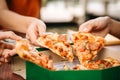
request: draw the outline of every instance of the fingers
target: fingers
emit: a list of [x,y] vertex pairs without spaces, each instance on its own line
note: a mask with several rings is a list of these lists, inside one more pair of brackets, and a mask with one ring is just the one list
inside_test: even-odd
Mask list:
[[7,49],[4,49],[2,53],[2,56],[0,58],[0,62],[2,63],[9,62],[10,61],[10,57],[16,54],[16,53],[15,49],[11,50]]
[[2,42],[4,46],[4,49],[13,49],[14,47],[14,45],[9,43],[3,42]]
[[14,32],[10,31],[5,31],[7,32],[0,32],[0,39],[9,39],[18,40],[23,39],[21,37],[16,35]]
[[91,32],[93,28],[92,26],[88,25],[82,25],[79,27],[79,31],[82,32]]
[[12,56],[16,55],[17,53],[16,54],[16,49],[12,49],[14,50],[11,50],[9,55]]
[[39,36],[46,32],[46,30],[43,26],[43,29],[39,24],[38,27]]
[[92,32],[93,35],[102,36],[100,37],[105,37],[109,31],[109,28],[105,28],[105,29],[95,32]]
[[46,32],[46,26],[41,20],[40,22],[37,26],[39,34],[40,35]]
[[33,22],[32,22],[28,28],[26,35],[26,38],[30,40],[32,44],[37,45],[38,45],[36,41],[39,36],[46,31],[46,26],[42,21],[38,20],[37,20]]
[[30,40],[32,44],[36,44],[36,41],[38,34],[37,28],[35,23],[32,23],[28,28],[26,35],[26,38]]
[[80,25],[79,30],[81,32],[91,32],[94,27],[95,27],[94,20],[95,19],[91,20],[90,20]]
[[13,50],[14,46],[12,45],[4,42],[0,42],[0,66],[2,63],[9,62],[10,58],[10,56],[16,55],[15,54],[16,52],[14,48]]
[[2,55],[2,53],[4,49],[4,45],[1,41],[0,44],[0,58]]
[[107,27],[109,22],[109,18],[107,17],[101,17],[91,20],[88,21],[84,23],[79,27],[79,31],[82,32],[94,32],[92,31],[96,32],[95,31],[97,32],[101,30],[103,30]]
[[10,60],[8,60],[10,56],[9,53],[10,50],[6,49],[5,48],[2,54],[2,59],[4,59],[0,62],[4,62],[2,63],[7,62]]

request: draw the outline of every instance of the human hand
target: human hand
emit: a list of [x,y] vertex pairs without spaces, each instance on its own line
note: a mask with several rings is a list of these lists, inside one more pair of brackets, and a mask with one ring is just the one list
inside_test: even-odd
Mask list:
[[3,62],[8,62],[10,60],[10,56],[12,56],[16,54],[16,52],[14,48],[14,45],[10,44],[7,43],[2,40],[7,39],[19,40],[22,38],[16,35],[16,34],[11,31],[6,31],[8,32],[0,32],[0,64],[5,63]]
[[0,66],[2,63],[9,62],[11,57],[12,56],[16,54],[15,48],[14,50],[14,45],[3,42],[0,42]]
[[30,40],[32,44],[37,45],[38,45],[36,41],[38,37],[44,33],[45,31],[46,33],[46,27],[45,23],[38,19],[36,19],[34,18],[28,27],[26,34],[26,38]]
[[18,40],[23,39],[21,37],[16,35],[14,32],[10,31],[2,32],[1,30],[0,35],[0,40],[9,39],[16,40]]
[[82,32],[91,32],[92,34],[104,37],[106,36],[106,34],[110,32],[110,28],[109,24],[110,22],[110,18],[108,17],[100,17],[92,20],[90,20],[86,22],[81,25],[80,24],[79,31]]

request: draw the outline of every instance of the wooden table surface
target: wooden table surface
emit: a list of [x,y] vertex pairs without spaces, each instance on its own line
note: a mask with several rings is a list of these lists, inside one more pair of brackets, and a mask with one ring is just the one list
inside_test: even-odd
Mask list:
[[12,65],[11,63],[4,63],[4,64],[0,66],[0,80],[25,80],[23,77],[17,74],[15,74],[12,70],[11,64]]

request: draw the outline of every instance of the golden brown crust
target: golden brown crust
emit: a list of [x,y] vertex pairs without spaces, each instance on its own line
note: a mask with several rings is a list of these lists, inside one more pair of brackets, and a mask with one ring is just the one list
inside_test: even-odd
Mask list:
[[74,57],[72,51],[72,49],[70,45],[69,41],[67,37],[68,36],[64,34],[58,35],[57,33],[53,34],[55,33],[51,34],[46,34],[42,36],[39,37],[37,41],[39,45],[40,45],[49,49],[53,52],[62,57],[63,58],[68,59],[71,63],[73,61]]
[[54,70],[53,65],[53,63],[51,59],[50,61],[48,56],[43,54],[44,53],[39,52],[32,46],[30,44],[27,40],[19,40],[21,41],[17,41],[16,44],[16,51],[19,56],[23,59],[34,63],[45,68],[52,70]]
[[102,60],[98,60],[86,63],[83,65],[77,64],[74,68],[73,66],[73,70],[99,70],[113,67],[118,66],[120,66],[120,62],[117,60],[113,58],[109,57],[106,58]]
[[113,58],[109,57],[108,57],[103,60],[110,62],[113,67],[118,66],[120,66],[120,61],[117,60]]
[[81,64],[83,64],[94,59],[97,55],[98,53],[101,49],[102,48],[103,48],[105,41],[102,37],[95,36],[89,33],[85,33],[77,32],[75,33],[73,33],[72,36],[72,40],[74,44],[73,47],[76,53],[76,55],[77,55],[79,60]]
[[85,67],[90,70],[95,70],[104,69],[112,67],[111,63],[107,61],[103,60],[98,60],[93,62],[89,62],[86,64],[84,64]]

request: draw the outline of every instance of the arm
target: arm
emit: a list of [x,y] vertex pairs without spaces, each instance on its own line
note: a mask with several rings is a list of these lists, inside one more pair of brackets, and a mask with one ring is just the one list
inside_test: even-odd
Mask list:
[[29,24],[25,24],[30,22],[28,21],[32,20],[28,17],[23,16],[9,10],[5,1],[6,0],[0,0],[0,25],[4,26],[6,28],[16,31],[24,33],[26,32],[28,25]]
[[46,25],[40,20],[36,18],[32,17],[24,16],[16,13],[9,10],[6,4],[5,0],[0,0],[0,25],[4,26],[4,27],[14,31],[25,33],[26,33],[27,37],[33,44],[37,45],[37,44],[36,40],[39,35],[42,35],[40,34],[46,31]]

